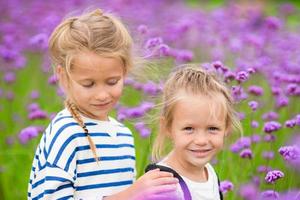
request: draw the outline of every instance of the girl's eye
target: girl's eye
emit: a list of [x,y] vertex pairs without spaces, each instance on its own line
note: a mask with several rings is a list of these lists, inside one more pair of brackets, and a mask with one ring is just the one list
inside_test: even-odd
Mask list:
[[211,131],[215,131],[213,132],[218,131],[221,130],[217,127],[209,127],[208,130]]
[[109,79],[107,82],[107,84],[112,86],[117,84],[119,80],[117,79]]
[[89,82],[91,83],[81,85],[86,88],[89,88],[93,86],[94,84],[94,82]]
[[184,127],[183,130],[187,132],[191,132],[195,129],[192,127]]

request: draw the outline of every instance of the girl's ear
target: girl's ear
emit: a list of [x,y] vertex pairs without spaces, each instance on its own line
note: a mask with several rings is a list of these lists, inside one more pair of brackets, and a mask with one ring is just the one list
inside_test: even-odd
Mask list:
[[230,127],[229,125],[225,130],[225,137],[229,136],[230,132],[231,134],[232,129],[231,125]]
[[171,132],[169,127],[167,127],[167,122],[165,118],[166,117],[160,117],[160,129],[162,133],[165,133],[168,138],[171,138]]
[[67,91],[68,83],[66,71],[62,66],[58,65],[55,69],[55,75],[57,76],[60,87],[62,88],[64,92]]

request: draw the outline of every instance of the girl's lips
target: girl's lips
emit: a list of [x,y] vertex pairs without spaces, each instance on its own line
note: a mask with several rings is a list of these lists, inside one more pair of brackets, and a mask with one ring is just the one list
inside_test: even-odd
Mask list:
[[208,155],[211,151],[211,149],[201,149],[199,150],[189,150],[197,157],[204,157]]

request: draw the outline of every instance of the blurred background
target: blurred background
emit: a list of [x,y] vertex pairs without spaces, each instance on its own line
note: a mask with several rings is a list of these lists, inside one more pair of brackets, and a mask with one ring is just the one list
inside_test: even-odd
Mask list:
[[[143,68],[145,76],[138,78],[132,76],[127,79],[124,94],[112,115],[127,125],[134,133],[137,157],[137,171],[139,176],[143,173],[145,165],[151,162],[151,146],[157,130],[152,119],[159,111],[154,107],[159,100],[164,78],[176,65],[191,62],[202,63],[202,66],[216,70],[228,84],[237,103],[236,107],[244,129],[244,134],[234,133],[226,141],[226,149],[212,162],[221,180],[221,189],[225,194],[225,199],[300,199],[300,106],[299,102],[300,90],[300,5],[300,1],[250,0],[237,1],[205,0],[152,0],[71,0],[67,1],[13,0],[1,0],[0,5],[0,169],[0,200],[27,199],[27,186],[33,158],[40,137],[53,116],[63,108],[63,93],[59,88],[47,53],[48,37],[56,25],[65,17],[96,8],[111,12],[120,17],[129,28],[135,42],[135,52],[137,56],[147,60],[150,67],[137,66]],[[274,176],[273,182],[267,177]]]

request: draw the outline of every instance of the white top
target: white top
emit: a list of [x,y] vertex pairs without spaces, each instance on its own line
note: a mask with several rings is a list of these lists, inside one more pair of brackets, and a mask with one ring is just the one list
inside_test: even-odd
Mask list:
[[28,190],[28,200],[49,199],[70,199],[99,200],[104,196],[108,196],[123,190],[133,183],[135,179],[135,157],[134,140],[131,131],[126,127],[112,118],[107,121],[100,121],[82,117],[89,131],[91,137],[97,149],[97,154],[100,159],[99,165],[95,160],[94,155],[91,149],[86,135],[83,130],[73,118],[67,109],[64,109],[54,118],[44,133],[37,148],[33,162]]
[[[188,187],[192,197],[192,200],[220,200],[219,188],[218,183],[218,178],[214,169],[208,162],[205,166],[205,167],[208,173],[208,180],[205,182],[199,182],[193,181],[184,176],[180,175],[183,179]],[[178,196],[180,200],[184,200],[184,195],[179,183],[177,186],[177,190]],[[161,161],[157,164],[169,167],[171,167]]]

